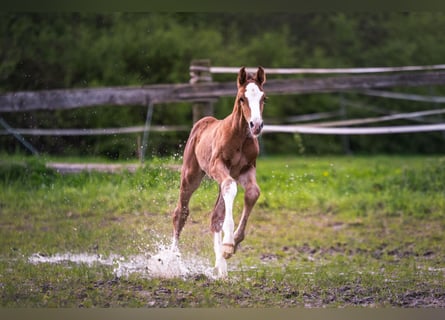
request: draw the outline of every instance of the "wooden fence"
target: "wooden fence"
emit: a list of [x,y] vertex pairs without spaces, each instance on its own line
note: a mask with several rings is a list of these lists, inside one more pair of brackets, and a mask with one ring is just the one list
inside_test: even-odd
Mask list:
[[[15,112],[37,110],[47,110],[66,109],[105,105],[115,105],[119,106],[156,104],[188,101],[192,102],[213,100],[221,97],[234,96],[236,92],[236,85],[234,80],[229,82],[205,82],[182,84],[172,84],[150,85],[138,87],[111,87],[101,88],[65,89],[12,92],[0,94],[0,112]],[[421,71],[413,73],[408,73],[384,75],[371,75],[337,76],[318,78],[284,79],[268,79],[264,87],[269,95],[280,95],[351,91],[397,87],[413,87],[445,84],[445,71]]]
[[[148,137],[148,131],[164,131],[169,129],[157,126],[150,126],[152,108],[154,104],[181,102],[191,102],[194,106],[194,120],[212,112],[211,102],[222,97],[235,96],[237,90],[235,80],[228,82],[212,82],[212,74],[223,73],[237,73],[240,68],[222,67],[213,67],[208,60],[192,62],[190,69],[190,82],[185,84],[163,84],[140,86],[68,89],[0,93],[0,113],[23,112],[38,110],[55,110],[107,105],[125,106],[132,105],[143,105],[149,107],[145,126],[126,128],[82,129],[15,129],[2,122],[5,129],[0,134],[12,134],[26,146],[26,141],[20,134],[51,135],[88,135],[144,132],[144,145]],[[433,97],[384,91],[380,89],[395,87],[411,87],[445,85],[445,65],[434,65],[432,66],[414,66],[367,68],[339,68],[329,69],[295,68],[286,69],[278,68],[265,68],[266,74],[270,75],[321,74],[331,76],[319,77],[276,79],[269,77],[264,87],[268,95],[305,94],[354,91],[367,95],[396,99],[404,99],[437,103],[445,103],[445,97]],[[368,128],[339,128],[338,125],[351,124],[350,121],[319,125],[265,126],[264,132],[292,132],[316,134],[338,134],[342,135],[359,134],[376,134],[433,131],[445,131],[445,123],[411,126]],[[365,119],[366,123],[389,119],[395,119],[397,115],[384,118]],[[436,114],[444,113],[443,109],[431,111]],[[185,130],[185,127],[174,127],[173,130]],[[406,114],[400,114],[398,118],[411,117]],[[253,73],[257,68],[248,68]]]

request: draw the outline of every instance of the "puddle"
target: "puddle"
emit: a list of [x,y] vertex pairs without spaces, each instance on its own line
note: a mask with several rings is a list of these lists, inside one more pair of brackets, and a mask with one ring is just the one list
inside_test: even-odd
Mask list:
[[58,253],[52,256],[43,255],[38,253],[31,255],[28,259],[28,261],[33,264],[46,263],[54,264],[67,262],[71,262],[79,264],[87,264],[89,267],[95,264],[99,264],[112,266],[115,260],[120,258],[117,256],[102,257],[101,255],[97,255],[85,253],[76,254],[72,253]]
[[82,253],[77,254],[73,253],[60,253],[50,256],[38,254],[34,254],[29,257],[28,261],[33,264],[47,263],[54,264],[66,263],[85,264],[89,266],[100,265],[109,266],[113,268],[113,273],[118,277],[127,277],[132,274],[137,274],[146,278],[188,278],[196,276],[204,276],[214,279],[213,267],[208,260],[199,257],[189,256],[182,256],[180,252],[173,251],[169,248],[161,246],[155,254],[146,253],[125,257],[113,254],[109,256],[104,256],[96,254]]

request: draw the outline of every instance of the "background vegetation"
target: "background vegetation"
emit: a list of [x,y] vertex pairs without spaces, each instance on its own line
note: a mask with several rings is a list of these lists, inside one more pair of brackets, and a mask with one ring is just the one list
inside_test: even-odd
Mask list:
[[[385,13],[321,13],[303,14],[287,13],[259,14],[213,13],[110,13],[104,14],[82,13],[1,13],[0,18],[0,92],[64,88],[140,85],[160,83],[188,83],[190,62],[194,59],[210,59],[213,65],[225,66],[308,67],[363,67],[442,64],[445,53],[445,33],[445,15],[441,13]],[[263,152],[270,154],[281,153],[296,154],[303,151],[308,154],[353,152],[358,153],[441,153],[445,151],[444,134],[436,133],[406,134],[387,136],[350,136],[347,148],[342,137],[334,136],[272,134],[263,136]],[[407,112],[435,108],[430,104],[366,97],[347,93],[271,97],[264,113],[265,118],[270,122],[282,121],[285,117],[310,113],[339,110],[342,101],[349,102],[345,106],[348,117],[374,116],[380,112],[399,111]],[[12,127],[47,128],[97,128],[141,125],[145,121],[146,107],[136,106],[120,107],[104,106],[70,111],[11,113],[1,115]],[[64,155],[104,155],[110,158],[134,158],[137,152],[137,135],[68,137],[29,137],[30,142],[41,152]],[[153,124],[191,124],[192,118],[190,104],[156,105],[153,117]],[[150,153],[154,155],[170,155],[180,151],[187,137],[187,132],[150,134]],[[12,136],[0,136],[0,149],[9,153],[24,149]],[[229,113],[233,105],[233,99],[220,99],[215,105],[216,116],[223,117]],[[439,95],[444,94],[444,87],[410,88],[410,92]],[[234,81],[234,75],[217,75],[214,81]],[[394,88],[406,92],[407,88]],[[386,124],[407,123],[398,121]]]

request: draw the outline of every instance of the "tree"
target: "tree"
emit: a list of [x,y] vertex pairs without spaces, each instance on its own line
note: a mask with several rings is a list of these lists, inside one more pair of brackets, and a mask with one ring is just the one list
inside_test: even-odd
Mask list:
[[[33,90],[60,88],[138,85],[161,83],[189,82],[189,65],[192,59],[209,58],[213,65],[283,67],[353,67],[431,64],[441,64],[445,55],[444,34],[437,30],[445,30],[445,15],[441,13],[385,13],[346,13],[255,13],[246,18],[244,14],[232,13],[108,13],[104,14],[82,13],[0,13],[0,30],[4,36],[0,41],[0,91]],[[140,125],[145,122],[146,106],[104,107],[71,111],[35,112],[1,115],[5,120],[15,127],[61,128],[66,127],[102,127]],[[118,137],[83,137],[69,138],[31,137],[31,141],[39,150],[61,154],[110,154],[128,157],[135,155],[136,135]],[[310,95],[270,97],[264,117],[278,119],[292,115],[339,110],[339,95],[314,94]],[[424,145],[429,144],[428,152],[443,152],[444,145],[441,133],[416,135],[405,140],[401,135],[393,138],[390,143],[378,137],[351,137],[351,147],[356,151],[388,152],[404,150],[425,152]],[[158,124],[191,124],[191,109],[183,104],[156,106],[153,121]],[[381,99],[345,94],[345,98],[366,105],[373,105],[385,110],[415,110],[430,107],[425,104]],[[341,140],[337,137],[303,136],[301,142],[306,145],[306,152],[341,152]],[[187,137],[186,132],[167,135],[151,135],[153,152],[165,154],[177,152],[178,147]],[[262,138],[268,153],[289,152],[296,143],[292,135],[270,135]],[[225,98],[216,102],[216,116],[223,117],[231,111],[233,99]],[[0,138],[0,150],[14,150],[21,147],[12,137],[4,136]],[[360,108],[352,109],[348,107],[348,115],[356,117],[374,115],[371,111]],[[444,88],[409,89],[421,93],[443,94]],[[235,75],[216,75],[214,81],[235,81]]]

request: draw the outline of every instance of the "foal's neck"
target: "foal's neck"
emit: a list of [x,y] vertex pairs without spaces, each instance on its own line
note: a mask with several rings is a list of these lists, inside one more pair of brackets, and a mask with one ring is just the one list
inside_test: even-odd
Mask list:
[[226,118],[227,122],[230,124],[231,130],[232,135],[237,137],[239,139],[245,139],[251,136],[250,135],[250,134],[247,122],[244,118],[241,107],[238,100],[236,98],[232,113]]

